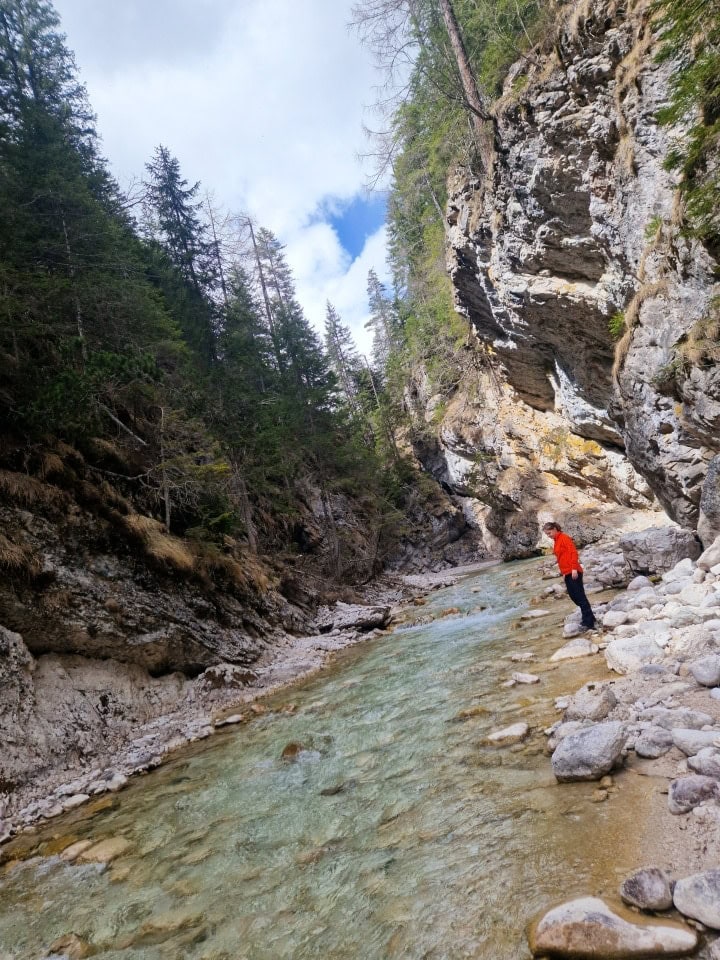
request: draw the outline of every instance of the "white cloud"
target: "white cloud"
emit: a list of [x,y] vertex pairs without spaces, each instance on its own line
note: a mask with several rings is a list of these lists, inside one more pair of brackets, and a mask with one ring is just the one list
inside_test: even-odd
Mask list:
[[184,174],[191,183],[198,179],[228,209],[249,211],[260,223],[271,228],[287,246],[288,258],[297,275],[298,295],[310,320],[321,327],[327,297],[361,337],[366,308],[365,282],[369,266],[385,273],[384,230],[372,236],[354,263],[343,249],[331,225],[313,219],[328,201],[347,200],[361,191],[366,175],[356,155],[364,149],[362,125],[376,79],[370,57],[347,27],[352,0],[138,0],[54,0],[96,111],[106,153],[122,184],[141,174],[157,143],[164,143],[179,159]]

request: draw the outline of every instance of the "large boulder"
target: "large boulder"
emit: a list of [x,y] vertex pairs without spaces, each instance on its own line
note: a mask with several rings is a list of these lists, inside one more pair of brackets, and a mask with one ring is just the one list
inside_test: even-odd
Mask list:
[[717,536],[713,542],[705,549],[698,559],[697,566],[701,569],[707,572],[720,563],[720,536]]
[[697,933],[684,926],[666,921],[662,923],[632,923],[613,911],[600,898],[584,897],[566,903],[547,912],[529,932],[529,942],[533,955],[574,958],[578,960],[593,958],[600,960],[619,960],[619,958],[673,956],[692,953],[697,945]]
[[698,534],[704,546],[709,547],[720,535],[720,454],[710,461],[702,490],[699,508]]
[[712,929],[720,929],[720,869],[716,868],[681,879],[676,884],[673,895],[674,904],[678,911],[687,916],[699,921]]
[[634,574],[655,574],[664,572],[674,567],[676,563],[685,558],[697,559],[701,553],[702,547],[694,531],[673,525],[662,527],[654,527],[624,535],[619,542],[627,563]]
[[720,655],[716,654],[711,654],[691,663],[689,667],[690,672],[699,685],[709,687],[715,687],[720,685]]
[[617,673],[624,674],[638,670],[644,665],[657,662],[663,659],[663,649],[652,637],[642,636],[633,636],[631,637],[618,637],[610,641],[605,651],[605,657],[609,668]]
[[619,763],[627,738],[627,732],[623,723],[611,721],[592,725],[566,737],[561,741],[553,753],[551,762],[554,775],[559,782],[586,781],[599,780]]

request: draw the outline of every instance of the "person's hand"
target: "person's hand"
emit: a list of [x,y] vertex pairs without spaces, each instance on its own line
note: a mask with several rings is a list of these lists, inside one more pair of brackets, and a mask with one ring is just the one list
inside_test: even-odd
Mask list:
[[578,571],[576,570],[572,570],[571,572],[571,576],[573,580],[576,580],[578,577]]

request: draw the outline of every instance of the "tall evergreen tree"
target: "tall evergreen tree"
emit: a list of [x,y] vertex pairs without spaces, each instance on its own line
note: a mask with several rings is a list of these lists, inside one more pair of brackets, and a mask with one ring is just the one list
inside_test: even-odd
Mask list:
[[358,389],[358,382],[362,369],[362,364],[350,330],[342,321],[334,306],[328,301],[326,307],[325,338],[325,347],[330,367],[335,374],[347,402],[357,411]]
[[179,161],[161,144],[146,167],[145,230],[166,255],[182,281],[180,288],[173,290],[164,285],[166,296],[171,296],[183,316],[180,323],[190,344],[206,363],[213,363],[217,358],[216,339],[217,317],[211,291],[217,274],[212,243],[207,236],[207,228],[200,216],[202,202],[197,200],[200,184],[189,185],[181,174]]
[[365,326],[373,332],[373,344],[372,353],[374,363],[381,374],[385,371],[392,352],[399,347],[401,339],[401,333],[400,324],[397,312],[375,270],[371,268],[368,274],[367,292],[370,311],[370,316]]

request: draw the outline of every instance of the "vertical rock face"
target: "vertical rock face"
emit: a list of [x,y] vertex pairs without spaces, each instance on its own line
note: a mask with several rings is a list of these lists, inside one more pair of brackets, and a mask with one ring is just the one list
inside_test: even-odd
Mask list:
[[[675,132],[658,126],[656,112],[666,102],[672,65],[658,64],[645,2],[628,5],[609,0],[587,0],[576,5],[553,50],[542,63],[512,70],[498,112],[496,165],[490,186],[459,172],[451,177],[448,211],[449,262],[458,308],[469,317],[475,334],[482,402],[472,403],[467,383],[461,386],[462,401],[448,408],[440,427],[431,470],[461,495],[463,465],[484,458],[497,503],[480,496],[500,516],[499,539],[506,537],[505,519],[523,511],[536,517],[545,505],[556,512],[564,496],[569,513],[582,509],[586,501],[648,506],[653,493],[674,520],[695,528],[707,464],[720,450],[720,371],[711,364],[692,367],[679,360],[678,349],[712,308],[714,261],[703,247],[682,237],[675,178],[662,165]],[[625,327],[618,344],[608,329],[613,316],[615,329]],[[545,496],[548,485],[556,488],[554,498]]]

